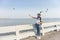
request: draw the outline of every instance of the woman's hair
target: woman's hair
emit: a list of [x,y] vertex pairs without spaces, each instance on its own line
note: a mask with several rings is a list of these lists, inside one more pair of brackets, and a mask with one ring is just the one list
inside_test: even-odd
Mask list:
[[37,16],[37,18],[40,18],[40,15],[42,14],[38,13]]
[[36,14],[39,15],[40,15],[40,13]]

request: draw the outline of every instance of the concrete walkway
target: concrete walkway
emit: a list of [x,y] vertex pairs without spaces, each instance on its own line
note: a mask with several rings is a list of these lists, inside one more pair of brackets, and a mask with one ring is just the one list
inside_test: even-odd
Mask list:
[[[57,31],[47,33],[45,34],[47,35],[43,36],[42,37],[40,40],[60,40],[60,31],[56,32]],[[39,40],[37,39],[34,37],[29,37],[21,40]]]
[[60,31],[56,32],[52,32],[47,34],[40,39],[42,40],[60,40]]

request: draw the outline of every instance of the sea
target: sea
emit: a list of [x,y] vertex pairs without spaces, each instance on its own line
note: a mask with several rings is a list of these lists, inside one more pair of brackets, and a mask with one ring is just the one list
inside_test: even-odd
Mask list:
[[[5,18],[7,19],[3,18],[5,19],[0,19],[0,27],[8,26],[21,25],[28,24],[32,24],[36,23],[36,19],[25,18],[23,19],[24,18],[16,19],[9,19]],[[43,20],[42,18],[43,22],[60,22],[60,18],[43,18]]]

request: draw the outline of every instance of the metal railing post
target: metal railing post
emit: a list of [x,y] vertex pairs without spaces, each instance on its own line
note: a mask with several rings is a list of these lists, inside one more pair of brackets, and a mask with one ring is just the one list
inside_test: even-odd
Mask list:
[[44,27],[41,27],[41,31],[40,29],[41,32],[41,35],[44,36]]
[[19,32],[19,28],[16,28],[16,40],[20,40],[19,34],[20,36]]

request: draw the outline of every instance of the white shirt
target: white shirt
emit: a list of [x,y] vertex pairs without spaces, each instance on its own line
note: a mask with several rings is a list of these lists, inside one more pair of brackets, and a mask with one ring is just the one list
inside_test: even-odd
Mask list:
[[38,18],[36,23],[39,24],[40,24],[40,18]]

